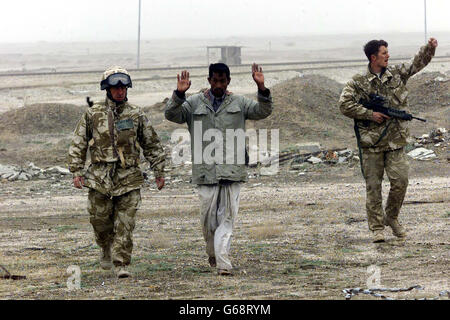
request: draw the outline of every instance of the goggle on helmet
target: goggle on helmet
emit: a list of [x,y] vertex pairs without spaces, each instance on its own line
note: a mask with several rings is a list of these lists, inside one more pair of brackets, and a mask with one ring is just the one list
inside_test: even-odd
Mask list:
[[105,79],[101,81],[101,90],[104,90],[110,87],[113,87],[121,85],[130,88],[132,87],[132,83],[131,79],[129,75],[124,73],[115,73],[110,75]]

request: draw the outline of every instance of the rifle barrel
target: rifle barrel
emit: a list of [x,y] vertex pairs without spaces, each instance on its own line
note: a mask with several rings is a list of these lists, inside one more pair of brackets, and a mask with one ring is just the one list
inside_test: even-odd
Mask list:
[[426,122],[427,120],[422,118],[416,117],[413,116],[412,118],[419,120],[423,122]]

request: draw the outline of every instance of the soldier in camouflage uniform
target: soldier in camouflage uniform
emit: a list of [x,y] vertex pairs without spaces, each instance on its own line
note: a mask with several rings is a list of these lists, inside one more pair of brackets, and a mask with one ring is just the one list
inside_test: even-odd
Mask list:
[[[141,147],[144,156],[149,162],[151,167],[155,174],[157,187],[160,191],[164,185],[164,179],[165,153],[158,137],[148,120],[145,114],[139,107],[127,103],[127,88],[132,86],[131,78],[126,70],[120,67],[113,67],[105,71],[101,84],[101,89],[108,91],[105,101],[95,104],[84,113],[77,125],[69,151],[69,168],[73,175],[73,181],[76,188],[88,187],[88,210],[95,235],[96,242],[102,249],[100,264],[103,269],[111,269],[114,263],[118,278],[122,278],[131,276],[130,272],[125,267],[130,264],[133,244],[132,239],[132,233],[135,226],[135,216],[141,202],[140,188],[145,179],[139,167],[140,153]],[[89,148],[91,164],[84,173],[86,155]]]
[[[404,150],[409,134],[406,121],[389,117],[383,114],[366,108],[358,102],[360,98],[369,100],[369,94],[377,94],[383,96],[391,107],[408,111],[408,94],[406,86],[408,79],[426,66],[434,56],[437,45],[436,39],[430,38],[429,42],[421,48],[411,62],[388,67],[388,43],[382,40],[373,40],[367,43],[364,48],[365,53],[370,62],[366,73],[355,75],[347,84],[340,95],[339,105],[341,112],[348,117],[355,119],[355,129],[362,155],[361,163],[363,175],[366,182],[366,206],[369,228],[373,233],[373,242],[384,242],[384,225],[391,227],[395,236],[402,238],[406,237],[406,232],[397,219],[405,196],[408,183],[408,174],[409,166]],[[391,185],[384,215],[382,205],[382,181],[385,170]]]

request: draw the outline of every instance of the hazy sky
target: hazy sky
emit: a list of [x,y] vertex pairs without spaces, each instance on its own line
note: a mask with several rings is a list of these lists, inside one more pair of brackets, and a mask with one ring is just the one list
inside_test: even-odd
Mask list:
[[[422,32],[424,28],[424,0],[241,0],[142,0],[141,39],[170,38],[251,36],[353,33],[409,32]],[[81,0],[73,1],[51,0],[2,0],[0,14],[0,42],[59,41],[92,41],[133,40],[137,38],[138,0]],[[450,0],[427,0],[428,29],[430,34],[439,31],[450,31]]]

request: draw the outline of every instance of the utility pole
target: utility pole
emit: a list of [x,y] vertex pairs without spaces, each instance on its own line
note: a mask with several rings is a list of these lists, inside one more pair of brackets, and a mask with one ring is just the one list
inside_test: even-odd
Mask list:
[[424,29],[425,45],[427,42],[427,7],[426,0],[424,0]]
[[139,0],[138,20],[138,36],[137,53],[137,69],[141,68],[140,67],[140,38],[141,20],[141,0]]

